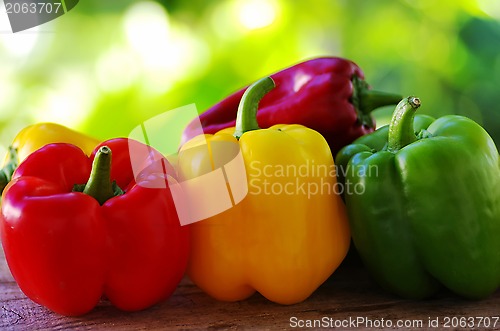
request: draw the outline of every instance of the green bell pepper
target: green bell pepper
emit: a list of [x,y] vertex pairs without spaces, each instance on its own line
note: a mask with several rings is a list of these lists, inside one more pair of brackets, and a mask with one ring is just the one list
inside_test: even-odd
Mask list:
[[420,99],[409,96],[398,104],[389,127],[375,134],[344,148],[337,154],[337,163],[345,166],[345,180],[358,188],[345,196],[354,244],[367,268],[383,287],[394,293],[407,298],[426,298],[436,293],[443,285],[457,294],[469,298],[483,298],[494,292],[500,285],[500,176],[498,151],[492,139],[482,127],[470,119],[456,115],[448,115],[434,121],[422,120],[420,133],[415,134],[414,125],[415,112],[420,105]]

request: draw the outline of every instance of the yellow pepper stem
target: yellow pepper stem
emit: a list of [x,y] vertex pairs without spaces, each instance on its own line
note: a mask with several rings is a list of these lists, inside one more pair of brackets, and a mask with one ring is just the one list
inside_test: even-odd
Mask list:
[[256,130],[260,129],[256,118],[259,103],[264,96],[275,87],[275,81],[270,77],[266,77],[261,79],[249,86],[243,95],[238,108],[234,135],[238,140],[246,131]]

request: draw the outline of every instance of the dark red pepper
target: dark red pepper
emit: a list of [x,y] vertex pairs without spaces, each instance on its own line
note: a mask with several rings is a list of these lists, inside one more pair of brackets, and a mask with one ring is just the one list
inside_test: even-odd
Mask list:
[[[360,136],[375,130],[375,122],[370,112],[376,108],[387,105],[396,104],[401,100],[402,96],[370,90],[368,85],[364,80],[364,75],[362,71],[356,64],[349,60],[333,57],[327,57],[314,59],[300,63],[271,75],[277,86],[260,101],[257,117],[260,128],[267,128],[276,124],[302,124],[319,132],[325,137],[334,153]],[[205,133],[215,133],[224,128],[234,126],[239,103],[246,87],[211,107],[200,115],[200,120]],[[196,121],[192,121],[186,128],[183,135],[183,143],[198,133]]]

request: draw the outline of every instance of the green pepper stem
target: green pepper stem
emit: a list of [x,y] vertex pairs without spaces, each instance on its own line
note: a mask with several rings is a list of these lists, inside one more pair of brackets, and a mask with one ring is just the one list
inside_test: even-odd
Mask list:
[[112,153],[110,148],[106,146],[101,146],[97,152],[93,161],[91,173],[89,179],[84,188],[83,193],[93,197],[98,201],[100,205],[103,205],[106,201],[114,196],[113,186],[111,182],[111,165]]
[[249,86],[243,95],[238,107],[234,136],[238,139],[247,131],[256,130],[260,129],[256,118],[259,103],[264,96],[275,87],[275,81],[270,77],[266,77],[261,79]]
[[421,103],[419,98],[413,96],[409,96],[399,102],[393,114],[389,128],[388,139],[388,145],[387,150],[390,151],[395,152],[417,140],[416,136],[415,136],[413,124],[416,110],[420,107]]
[[7,184],[11,181],[13,173],[18,166],[19,165],[17,151],[13,146],[9,147],[7,162],[4,167],[0,170],[0,194],[2,193]]
[[362,125],[366,125],[373,128],[375,124],[370,114],[374,109],[389,105],[397,104],[402,99],[402,95],[378,91],[370,90],[368,84],[362,79],[355,75],[352,77],[353,89],[352,102],[355,107],[358,116],[358,120]]

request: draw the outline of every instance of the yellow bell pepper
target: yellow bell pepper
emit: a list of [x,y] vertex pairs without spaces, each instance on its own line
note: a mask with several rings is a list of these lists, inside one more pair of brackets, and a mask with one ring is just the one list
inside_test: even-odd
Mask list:
[[53,123],[39,123],[28,126],[20,131],[14,139],[9,149],[9,151],[0,170],[0,194],[8,182],[9,182],[13,172],[18,165],[33,152],[47,144],[60,142],[73,144],[79,147],[89,156],[95,147],[100,143],[97,139],[90,137],[59,124]]
[[[346,256],[350,242],[350,232],[343,203],[339,195],[334,193],[336,182],[333,158],[326,140],[317,132],[300,125],[276,125],[266,129],[259,129],[256,118],[258,104],[263,95],[274,87],[274,81],[268,77],[257,82],[246,91],[241,101],[237,116],[236,129],[225,129],[213,135],[198,136],[184,144],[179,151],[178,168],[181,179],[188,181],[204,175],[223,165],[235,153],[226,151],[230,149],[241,151],[246,173],[248,193],[244,199],[228,210],[191,225],[191,254],[187,274],[193,282],[212,297],[225,301],[237,301],[247,298],[257,291],[271,301],[282,304],[293,304],[305,300],[333,273]],[[199,148],[207,141],[207,148]]]

